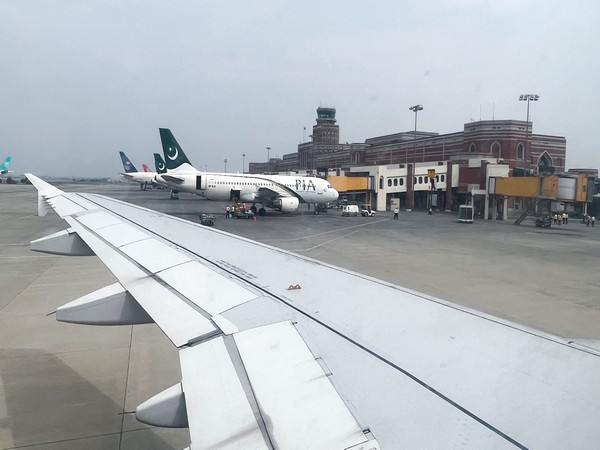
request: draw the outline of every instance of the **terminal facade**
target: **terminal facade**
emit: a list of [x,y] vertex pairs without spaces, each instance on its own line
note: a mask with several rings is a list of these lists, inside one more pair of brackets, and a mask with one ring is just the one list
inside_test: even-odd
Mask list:
[[[574,179],[581,178],[573,185],[584,191],[590,178],[598,177],[588,171],[583,179],[579,173],[565,174],[566,138],[561,136],[533,134],[532,122],[513,120],[489,120],[466,123],[462,131],[447,134],[419,131],[403,132],[366,139],[364,143],[340,143],[335,108],[318,107],[311,141],[299,144],[297,152],[271,159],[265,163],[250,162],[249,169],[251,173],[277,172],[282,173],[310,173],[326,176],[340,193],[342,198],[367,204],[379,211],[397,207],[404,209],[421,209],[456,210],[460,204],[473,203],[478,216],[493,219],[504,219],[526,208],[530,199],[541,192],[531,192],[531,186],[536,184],[532,181],[527,182],[525,189],[522,181],[502,185],[506,191],[496,190],[495,178],[524,178],[537,179],[543,176]],[[576,194],[574,190],[566,199],[556,196],[555,200],[575,201]]]

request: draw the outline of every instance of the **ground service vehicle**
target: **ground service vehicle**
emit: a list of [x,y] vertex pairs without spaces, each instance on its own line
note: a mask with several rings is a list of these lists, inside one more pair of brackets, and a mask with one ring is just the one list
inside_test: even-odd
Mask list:
[[544,216],[540,217],[536,217],[535,223],[536,227],[545,227],[550,228],[552,224],[552,217],[550,216]]
[[344,205],[342,209],[342,216],[348,216],[352,215],[357,217],[359,213],[359,209],[357,205]]
[[459,216],[458,218],[459,222],[466,223],[473,223],[473,219],[474,215],[473,206],[471,205],[460,205],[459,208]]

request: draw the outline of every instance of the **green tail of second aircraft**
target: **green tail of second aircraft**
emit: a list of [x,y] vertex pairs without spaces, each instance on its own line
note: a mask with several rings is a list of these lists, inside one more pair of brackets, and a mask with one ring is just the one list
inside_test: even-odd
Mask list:
[[166,173],[167,169],[164,161],[160,154],[156,153],[154,153],[155,168],[157,173],[159,174]]

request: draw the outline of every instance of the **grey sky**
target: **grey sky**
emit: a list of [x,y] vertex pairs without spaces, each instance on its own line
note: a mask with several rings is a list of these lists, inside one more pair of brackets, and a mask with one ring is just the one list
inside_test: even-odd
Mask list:
[[159,127],[170,127],[194,165],[222,172],[226,157],[229,171],[241,171],[243,152],[247,161],[266,161],[266,146],[271,147],[271,157],[295,152],[305,125],[309,136],[319,105],[336,107],[342,142],[363,142],[366,138],[413,129],[414,116],[407,107],[420,102],[419,129],[443,133],[461,131],[464,123],[480,119],[526,119],[526,104],[517,100],[521,93],[540,94],[540,101],[531,105],[530,116],[535,132],[567,137],[567,167],[600,167],[600,154],[595,134],[600,117],[599,37],[600,3],[595,1],[516,0],[405,1],[182,1],[0,0],[0,159],[11,153],[15,172],[29,171],[43,175],[113,176],[122,169],[117,151],[124,150],[135,164],[153,164],[152,153],[160,150]]

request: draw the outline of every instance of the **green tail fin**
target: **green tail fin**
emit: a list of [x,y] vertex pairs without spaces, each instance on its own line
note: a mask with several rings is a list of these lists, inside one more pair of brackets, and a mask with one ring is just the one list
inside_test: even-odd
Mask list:
[[166,173],[167,169],[164,161],[161,155],[157,153],[154,153],[155,168],[157,173],[159,174]]
[[159,128],[159,130],[163,149],[165,164],[166,162],[166,168],[170,170],[176,169],[184,163],[191,164],[170,130],[170,129]]

